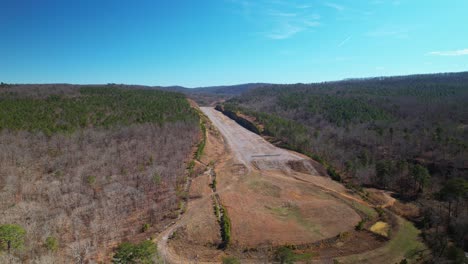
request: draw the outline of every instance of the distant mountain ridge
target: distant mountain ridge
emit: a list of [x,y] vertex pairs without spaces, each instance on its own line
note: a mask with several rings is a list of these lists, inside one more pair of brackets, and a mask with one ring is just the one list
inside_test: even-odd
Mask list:
[[337,80],[320,82],[300,83],[283,84],[265,83],[250,83],[234,85],[228,85],[212,86],[189,88],[182,86],[156,86],[152,87],[155,88],[189,94],[204,94],[227,95],[231,96],[234,95],[239,95],[252,89],[269,86],[274,86],[307,85],[339,84],[344,84],[364,82],[391,82],[413,80],[419,80],[427,81],[429,80],[437,82],[443,82],[448,79],[453,81],[454,79],[465,80],[468,78],[468,71],[463,72],[457,72],[437,73],[421,74],[386,76],[373,77],[353,78],[348,78]]
[[239,95],[251,89],[257,88],[270,85],[272,85],[268,83],[249,83],[245,84],[233,85],[215,86],[190,88],[188,88],[181,86],[176,86],[156,87],[154,88],[159,88],[165,90],[180,92],[187,94],[200,94],[205,93],[209,94],[228,95]]

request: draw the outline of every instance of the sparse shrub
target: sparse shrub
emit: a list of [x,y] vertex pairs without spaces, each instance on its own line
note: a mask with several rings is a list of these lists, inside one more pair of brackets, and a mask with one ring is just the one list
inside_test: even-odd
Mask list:
[[188,167],[189,174],[192,174],[195,166],[195,161],[193,160],[191,160]]
[[216,189],[217,183],[216,178],[213,178],[213,180],[211,184],[210,185],[210,186],[216,193]]
[[333,180],[340,182],[341,182],[342,179],[339,173],[337,172],[336,171],[333,167],[329,166],[328,165],[327,172]]
[[45,241],[45,246],[48,250],[52,251],[56,251],[59,247],[59,245],[58,240],[54,237],[48,236]]
[[96,176],[91,175],[87,177],[86,180],[88,184],[92,186],[93,185],[96,183]]
[[154,162],[153,156],[151,155],[150,155],[146,164],[147,166],[151,166]]
[[177,239],[179,235],[179,234],[178,230],[175,230],[169,237],[169,239]]
[[305,253],[299,254],[294,252],[293,250],[295,250],[297,246],[291,245],[287,245],[279,248],[275,251],[275,260],[276,260],[283,264],[291,264],[296,262],[297,261],[301,263],[309,263],[312,257],[316,255],[315,253]]
[[179,199],[186,200],[188,199],[189,193],[186,191],[181,187],[176,191],[176,194]]
[[223,257],[222,262],[224,264],[240,264],[240,261],[235,257]]
[[383,208],[379,207],[376,207],[375,209],[377,212],[379,216],[379,217],[383,217],[385,214],[385,210],[384,212]]
[[149,230],[150,226],[150,224],[148,223],[144,223],[141,230],[142,230],[142,234],[143,233]]
[[227,248],[229,246],[231,238],[231,223],[226,210],[224,207],[220,206],[221,207],[220,210],[222,214],[221,221],[220,219],[221,231],[222,243],[221,247],[223,248]]
[[159,185],[161,184],[162,179],[159,173],[157,172],[156,171],[153,175],[152,179],[154,184]]
[[7,250],[9,254],[10,253],[12,249],[19,249],[23,247],[25,238],[26,232],[24,228],[18,225],[14,224],[6,224],[0,226],[0,251],[3,250]]
[[345,240],[350,237],[350,233],[348,232],[341,232],[338,236],[339,240],[343,241],[344,240]]
[[282,264],[290,264],[294,263],[295,258],[295,254],[294,253],[289,247],[281,247],[277,249],[275,253],[275,259],[281,263]]
[[59,170],[56,170],[53,175],[57,178],[59,178],[59,179],[63,177],[63,171]]
[[359,231],[364,229],[364,226],[366,222],[366,219],[362,219],[356,226],[355,229]]
[[206,128],[204,122],[201,122],[200,124],[200,128],[202,132],[202,139],[197,148],[196,155],[195,153],[195,158],[198,160],[200,160],[204,150],[206,143]]
[[460,264],[464,264],[468,263],[467,257],[466,259],[463,249],[462,251],[462,249],[455,246],[452,246],[448,248],[447,253],[447,257],[455,263]]
[[214,205],[214,209],[216,218],[218,219],[220,215],[220,211],[218,206],[215,204]]
[[307,153],[308,155],[309,156],[314,160],[318,162],[323,165],[326,165],[326,163],[324,159],[318,155],[317,154]]

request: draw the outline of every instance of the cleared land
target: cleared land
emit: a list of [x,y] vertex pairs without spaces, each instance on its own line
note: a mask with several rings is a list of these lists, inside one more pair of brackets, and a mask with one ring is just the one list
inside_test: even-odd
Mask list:
[[203,112],[223,135],[236,158],[247,166],[255,165],[256,167],[260,166],[261,169],[281,169],[285,162],[291,160],[302,160],[305,158],[300,155],[274,146],[261,137],[242,127],[234,121],[220,112],[211,107],[200,107]]
[[[233,242],[243,247],[253,247],[263,244],[281,245],[286,244],[304,244],[317,241],[331,237],[354,228],[360,217],[351,207],[324,191],[323,187],[339,193],[346,191],[340,186],[328,179],[316,174],[316,170],[312,169],[312,173],[308,175],[293,171],[287,166],[288,161],[303,161],[307,164],[307,159],[299,154],[276,147],[257,135],[247,130],[215,109],[203,106],[202,110],[225,137],[232,152],[244,165],[253,169],[249,174],[235,177],[219,177],[220,186],[233,186],[232,190],[221,194],[222,203],[229,209],[233,228]],[[226,173],[233,164],[228,161],[220,172],[220,176]],[[297,180],[304,177],[306,180]]]
[[[211,120],[206,123],[207,137],[205,151],[198,166],[206,169],[192,180],[187,211],[176,223],[158,238],[158,247],[163,257],[170,263],[220,263],[224,256],[233,256],[240,259],[242,263],[271,263],[275,261],[275,251],[285,245],[295,247],[295,253],[305,257],[313,263],[331,263],[335,260],[347,263],[362,261],[369,263],[394,263],[406,258],[415,260],[424,249],[423,245],[419,242],[417,230],[410,223],[395,217],[386,209],[374,210],[375,205],[384,208],[392,206],[394,199],[378,190],[370,190],[379,201],[378,205],[369,204],[337,182],[316,172],[324,170],[320,167],[303,169],[307,167],[318,166],[304,155],[277,148],[255,134],[248,131],[212,108],[202,108],[203,113]],[[393,235],[386,237],[370,231],[377,221],[388,221],[388,229]],[[226,233],[220,213],[220,207],[227,213],[229,220],[229,242],[225,241]]]
[[[332,259],[338,256],[344,256],[339,252],[348,252],[352,254],[374,249],[383,244],[369,233],[355,233],[354,228],[363,217],[375,215],[375,211],[359,198],[350,193],[340,184],[326,177],[319,175],[308,158],[300,154],[275,147],[256,134],[250,132],[212,108],[200,108],[213,124],[208,126],[206,150],[202,160],[208,171],[193,179],[190,194],[193,198],[189,202],[187,211],[182,218],[169,232],[165,232],[163,242],[157,244],[167,259],[175,263],[186,263],[195,262],[202,263],[219,262],[224,255],[234,255],[246,262],[272,261],[272,248],[285,245],[296,245],[318,251],[321,245],[327,245],[328,251],[322,256],[317,255],[317,259]],[[222,238],[219,234],[220,226],[216,220],[213,200],[217,196],[229,215],[231,226],[229,247],[223,250],[218,248]],[[306,164],[307,173],[295,171],[290,161]],[[341,234],[348,234],[345,241],[333,241]],[[216,187],[210,192],[205,186],[213,183],[216,178]],[[340,247],[335,249],[336,242]],[[208,173],[212,168],[214,173]]]

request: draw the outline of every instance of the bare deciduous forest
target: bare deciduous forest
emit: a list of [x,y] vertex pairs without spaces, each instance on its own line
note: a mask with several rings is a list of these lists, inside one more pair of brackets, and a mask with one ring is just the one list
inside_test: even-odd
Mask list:
[[140,241],[149,237],[147,232],[160,230],[177,216],[186,180],[186,168],[200,135],[198,116],[190,107],[184,96],[175,93],[119,87],[82,87],[55,85],[57,86],[10,86],[0,88],[0,224],[18,224],[26,230],[26,242],[22,249],[1,256],[0,263],[10,258],[35,263],[81,263],[90,259],[105,260],[116,246],[123,241]]

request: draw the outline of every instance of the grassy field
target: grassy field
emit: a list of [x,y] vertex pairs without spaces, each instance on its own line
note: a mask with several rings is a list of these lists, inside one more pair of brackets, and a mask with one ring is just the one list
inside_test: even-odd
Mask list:
[[413,224],[399,217],[398,217],[399,228],[397,232],[389,242],[385,246],[373,251],[341,258],[338,258],[339,263],[399,263],[401,260],[406,259],[412,264],[418,257],[420,252],[421,252],[427,248],[421,241],[419,237],[420,231],[415,228]]

